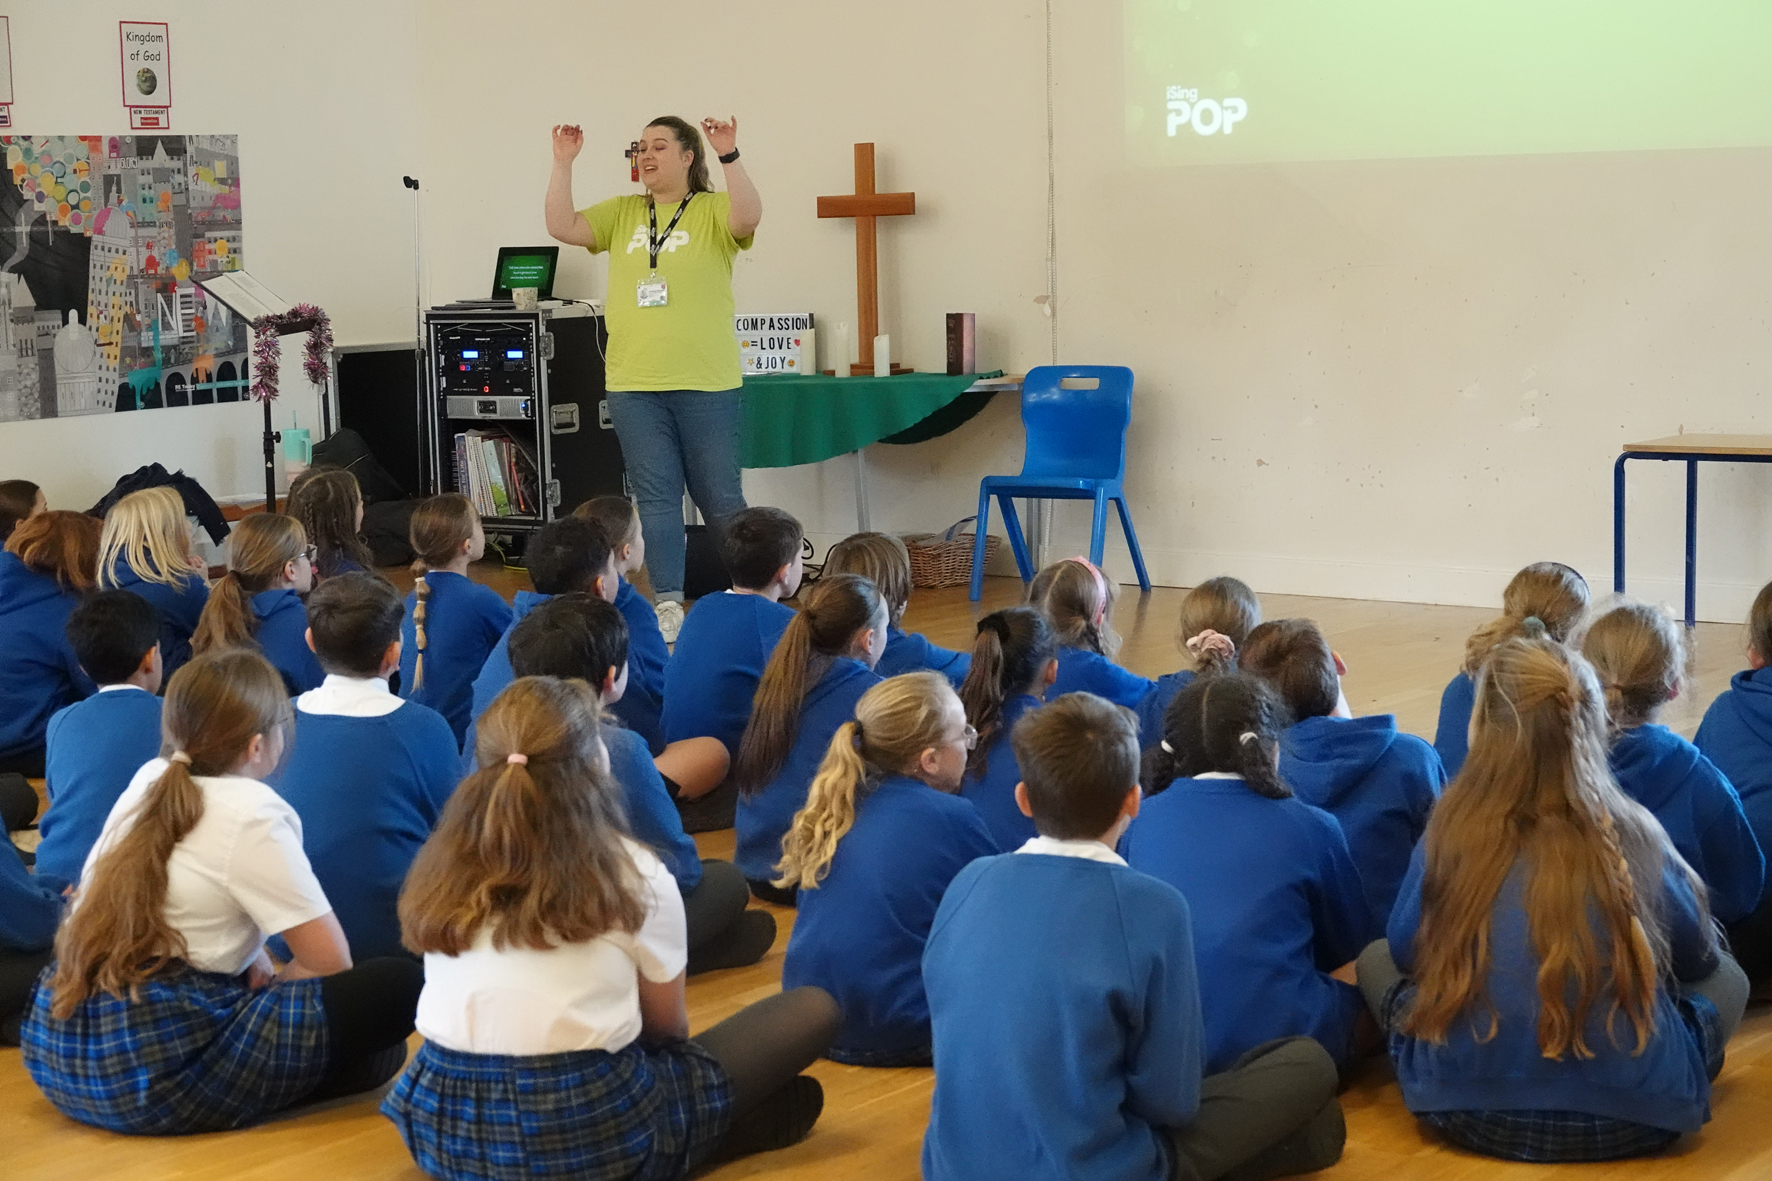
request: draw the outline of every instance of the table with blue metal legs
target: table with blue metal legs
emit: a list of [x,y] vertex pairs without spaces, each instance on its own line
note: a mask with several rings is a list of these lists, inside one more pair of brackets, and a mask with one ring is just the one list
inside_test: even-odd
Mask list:
[[1614,592],[1625,592],[1626,493],[1625,464],[1632,459],[1686,463],[1685,550],[1684,575],[1684,621],[1689,628],[1696,623],[1697,473],[1700,462],[1772,462],[1772,435],[1688,434],[1626,444],[1614,465]]

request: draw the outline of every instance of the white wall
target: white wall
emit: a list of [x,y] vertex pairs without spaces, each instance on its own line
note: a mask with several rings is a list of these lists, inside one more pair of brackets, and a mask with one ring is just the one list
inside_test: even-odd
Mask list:
[[[14,5],[10,11],[15,97],[13,131],[24,135],[127,132],[118,76],[118,20],[162,19],[170,23],[174,132],[239,135],[246,269],[290,302],[312,301],[329,311],[339,344],[412,338],[411,203],[398,178],[414,169],[418,154],[415,19],[412,4],[319,0],[300,6],[164,0],[154,7],[92,0],[78,5]],[[182,408],[0,424],[0,473],[36,480],[56,507],[87,508],[120,476],[149,461],[184,470],[219,497],[263,492],[262,410],[255,404]],[[276,425],[318,428],[318,405],[298,366],[302,337],[286,338]]]
[[[1267,591],[1485,603],[1523,562],[1556,556],[1609,583],[1611,462],[1621,442],[1679,431],[1772,429],[1757,396],[1772,281],[1772,232],[1761,210],[1772,154],[1758,150],[1145,170],[1123,159],[1119,20],[1113,4],[1056,0],[1059,323],[1065,360],[1131,364],[1139,379],[1129,485],[1153,576],[1180,585],[1228,569]],[[745,8],[688,0],[662,26],[651,8],[548,0],[500,8],[457,0],[367,5],[311,4],[298,16],[257,5],[162,3],[177,54],[216,28],[233,34],[213,65],[178,67],[175,130],[240,133],[251,270],[284,295],[326,305],[342,343],[410,338],[410,208],[399,174],[422,177],[427,299],[479,294],[497,245],[545,240],[541,211],[552,122],[584,123],[588,145],[575,174],[580,204],[631,188],[620,149],[657,113],[740,115],[742,149],[767,203],[758,245],[734,272],[740,311],[813,310],[824,328],[854,317],[851,223],[815,219],[814,197],[850,190],[852,142],[877,142],[882,187],[916,191],[919,214],[881,222],[882,321],[903,361],[941,368],[943,312],[978,312],[982,363],[1018,371],[1047,360],[1045,225],[1046,147],[1043,5],[1036,0],[960,5],[908,0],[890,14],[799,0]],[[252,489],[257,448],[214,408],[156,412],[100,427],[89,420],[0,427],[0,469],[42,465],[71,486],[156,457]],[[109,130],[121,124],[112,53],[116,18],[150,15],[104,3],[13,16],[21,131]],[[1002,397],[972,424],[929,445],[869,449],[877,528],[935,530],[972,511],[980,475],[1017,469],[1021,435],[1012,402]],[[1736,619],[1772,566],[1767,534],[1772,471],[1715,466],[1701,475],[1701,615]],[[1633,590],[1678,600],[1682,474],[1670,465],[1633,470]],[[793,509],[822,540],[854,528],[849,460],[748,475],[749,495]],[[29,55],[44,36],[95,47],[84,90]],[[560,290],[601,295],[603,262],[568,250]],[[1066,504],[1056,511],[1055,553],[1086,544],[1086,510]],[[1131,573],[1115,541],[1109,561],[1123,579]]]

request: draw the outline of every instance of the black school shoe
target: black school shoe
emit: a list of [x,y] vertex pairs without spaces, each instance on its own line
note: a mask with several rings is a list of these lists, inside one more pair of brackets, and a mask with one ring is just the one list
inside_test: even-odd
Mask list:
[[763,910],[747,909],[738,916],[730,930],[704,947],[689,951],[687,973],[692,976],[710,971],[748,966],[756,963],[768,953],[776,939],[777,925],[774,916]]
[[730,780],[703,796],[692,800],[676,796],[675,801],[681,816],[685,832],[691,834],[729,829],[734,826],[738,793],[736,785]]
[[822,1087],[817,1079],[801,1074],[764,1099],[730,1128],[720,1141],[709,1164],[757,1153],[782,1149],[798,1143],[808,1135],[822,1113],[824,1098]]

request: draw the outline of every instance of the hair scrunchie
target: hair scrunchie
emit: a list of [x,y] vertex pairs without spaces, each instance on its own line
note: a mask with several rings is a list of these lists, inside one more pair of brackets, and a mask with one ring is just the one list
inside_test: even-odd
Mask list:
[[509,765],[527,765],[529,760],[527,754],[517,753],[512,753],[507,755],[505,762]]
[[1008,623],[997,613],[993,613],[980,620],[977,629],[978,634],[988,630],[996,634],[1002,643],[1007,644],[1012,640]]
[[1209,653],[1222,657],[1223,661],[1228,664],[1236,658],[1236,645],[1231,638],[1211,629],[1207,629],[1184,641],[1184,647],[1195,659],[1202,659]]
[[1239,744],[1246,744],[1252,742],[1259,742],[1260,738],[1259,734],[1253,731],[1245,731],[1240,734],[1239,739]]
[[182,763],[188,767],[191,766],[193,761],[189,753],[183,750],[177,750],[170,755],[168,759],[169,763]]

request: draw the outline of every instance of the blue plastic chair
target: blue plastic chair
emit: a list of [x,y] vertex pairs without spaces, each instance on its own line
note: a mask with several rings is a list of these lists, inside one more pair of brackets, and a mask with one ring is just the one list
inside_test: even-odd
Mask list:
[[[1033,580],[1035,572],[1012,498],[1094,500],[1089,559],[1099,566],[1102,559],[1109,501],[1115,504],[1142,591],[1152,588],[1123,492],[1126,453],[1125,438],[1131,415],[1133,371],[1123,366],[1041,366],[1028,372],[1022,387],[1022,416],[1026,437],[1023,470],[1019,476],[991,476],[981,480],[970,588],[971,601],[980,600],[991,496],[996,495],[1023,583]],[[1063,388],[1064,381],[1094,379],[1097,388]]]

